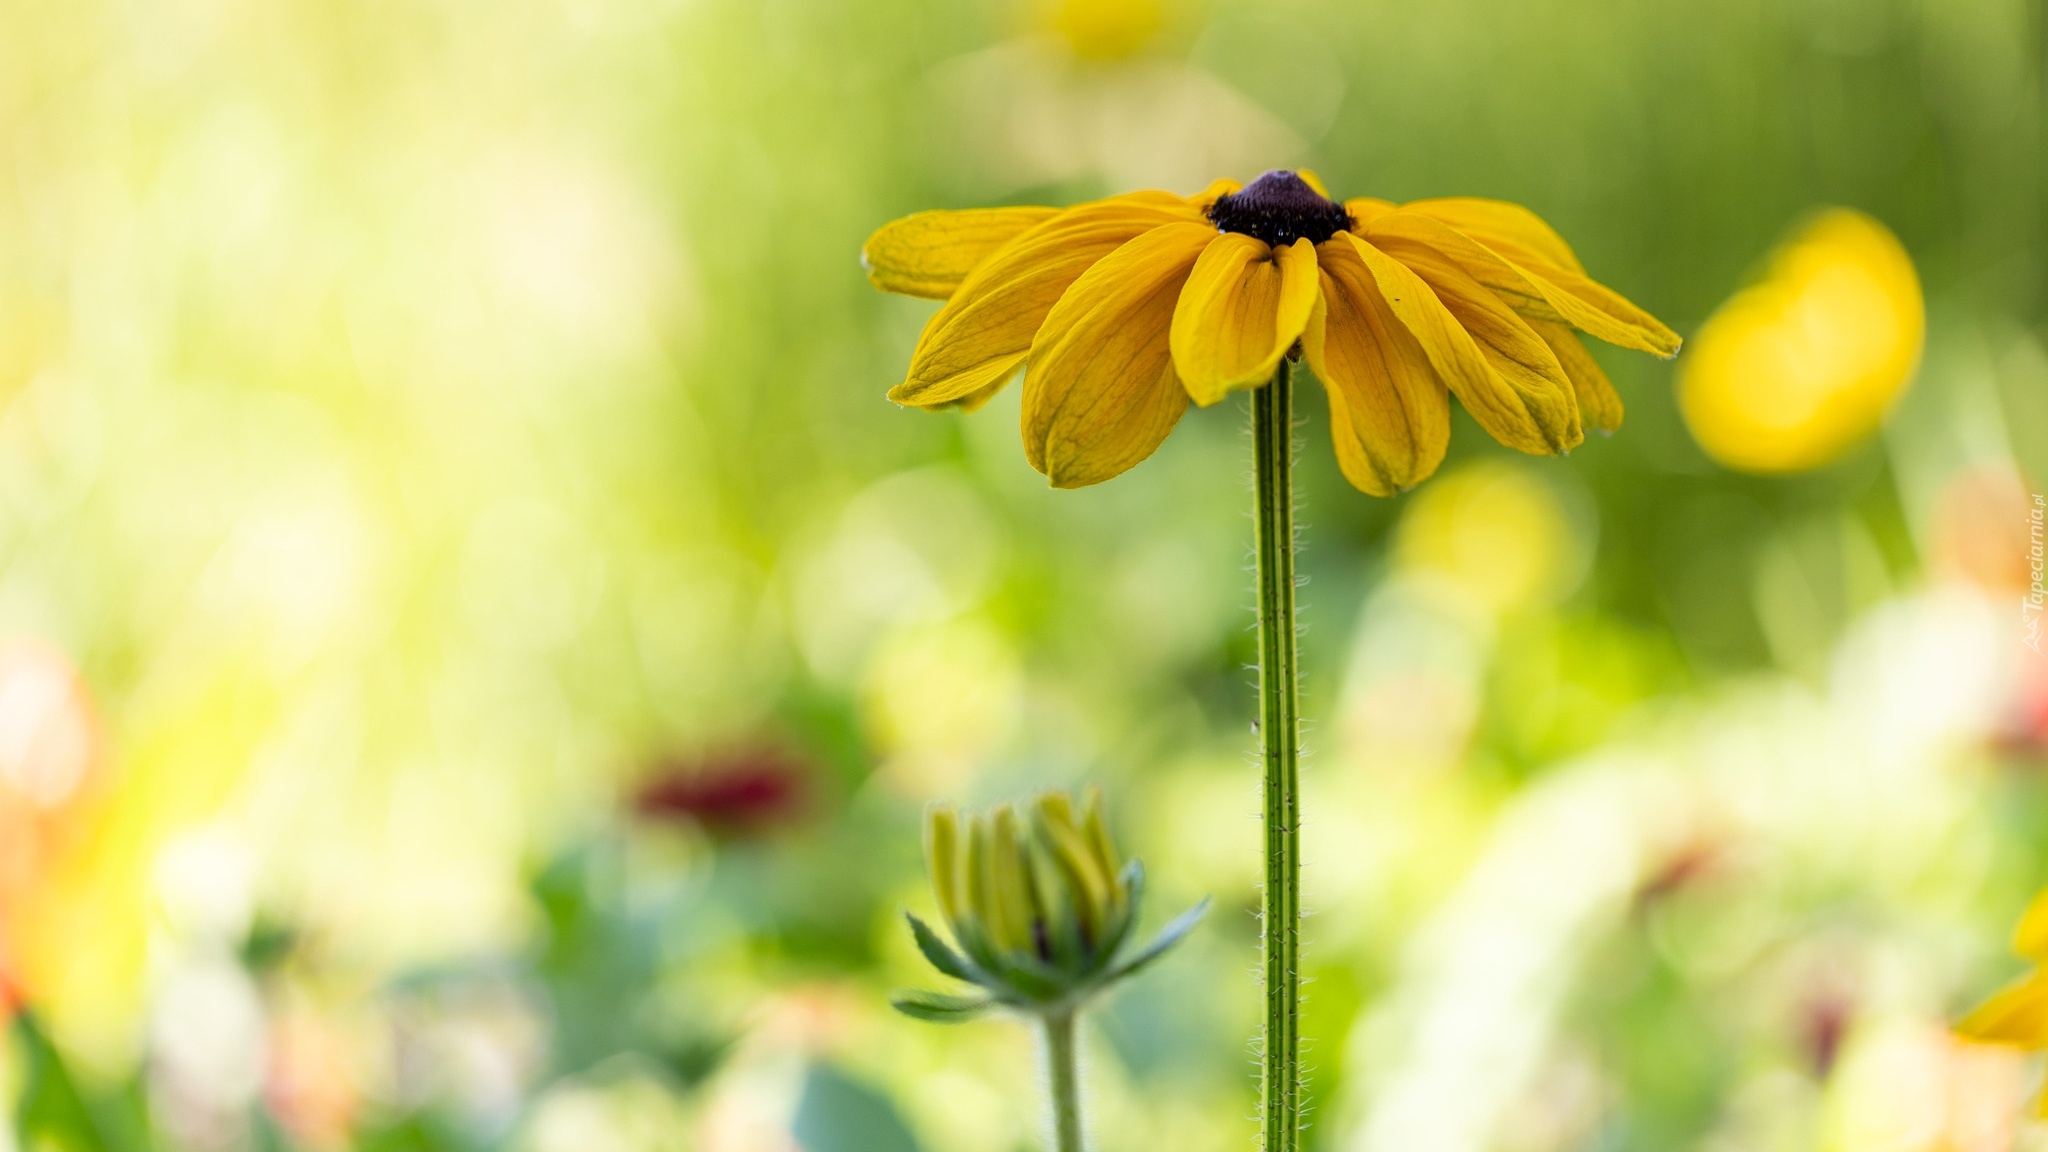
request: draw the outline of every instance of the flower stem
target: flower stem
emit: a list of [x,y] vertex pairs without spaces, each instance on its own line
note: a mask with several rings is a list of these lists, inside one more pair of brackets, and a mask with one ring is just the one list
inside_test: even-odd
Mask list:
[[1047,1069],[1056,1152],[1083,1152],[1083,1144],[1075,1040],[1075,1014],[1069,1010],[1045,1014],[1042,1019],[1045,1031]]
[[1291,472],[1293,451],[1291,363],[1283,359],[1272,381],[1252,393],[1252,432],[1254,444],[1260,705],[1259,728],[1263,745],[1263,816],[1265,859],[1263,898],[1263,976],[1267,1000],[1262,1042],[1262,1127],[1265,1152],[1297,1152],[1300,1115],[1298,954],[1300,906],[1298,735],[1298,672]]

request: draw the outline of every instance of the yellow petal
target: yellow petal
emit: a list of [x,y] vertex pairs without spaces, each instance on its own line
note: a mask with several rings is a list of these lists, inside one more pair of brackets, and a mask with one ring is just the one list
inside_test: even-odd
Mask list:
[[1308,360],[1328,394],[1335,451],[1344,474],[1355,486],[1371,495],[1389,496],[1430,476],[1442,462],[1449,438],[1449,396],[1416,338],[1396,317],[1352,243],[1333,239],[1318,247],[1322,302],[1301,338]]
[[1184,410],[1188,399],[1174,372],[1168,338],[1174,307],[1197,256],[1218,234],[1207,224],[1170,224],[1140,235],[1101,260],[1076,281],[1047,318],[1030,350],[1022,417],[1026,458],[1057,487],[1079,487],[1112,478],[1143,460],[1159,446]]
[[1509,202],[1477,198],[1442,198],[1410,202],[1401,206],[1400,211],[1422,214],[1437,220],[1497,250],[1503,245],[1522,249],[1549,267],[1580,274],[1585,271],[1568,244],[1546,223],[1529,209]]
[[956,926],[961,922],[962,895],[959,890],[960,854],[957,813],[948,805],[936,803],[928,812],[926,841],[928,868],[940,907],[948,922]]
[[1972,1012],[1956,1026],[1956,1031],[1967,1038],[1986,1042],[2012,1044],[2032,1048],[2048,1045],[2048,977],[2037,972],[1999,992]]
[[1612,432],[1620,426],[1624,413],[1623,403],[1606,375],[1575,333],[1565,324],[1532,320],[1531,325],[1555,354],[1569,379],[1580,410],[1583,423],[1602,432]]
[[1438,220],[1404,210],[1376,218],[1366,230],[1366,237],[1384,248],[1398,241],[1435,248],[1522,314],[1533,319],[1566,322],[1607,342],[1667,357],[1677,354],[1680,338],[1659,321],[1613,291],[1577,273],[1543,265],[1509,244],[1501,252]]
[[1344,202],[1344,206],[1351,220],[1350,230],[1361,235],[1372,221],[1381,216],[1396,210],[1396,206],[1389,201],[1373,198],[1355,198]]
[[1190,396],[1200,405],[1215,404],[1232,390],[1259,386],[1271,378],[1280,360],[1303,331],[1318,292],[1314,246],[1304,238],[1276,251],[1257,238],[1235,233],[1221,233],[1202,251],[1180,296],[1171,324],[1172,361]]
[[1294,169],[1295,175],[1322,197],[1329,200],[1329,193],[1324,183],[1316,173],[1306,168]]
[[1039,794],[1036,800],[1037,810],[1044,818],[1072,826],[1076,826],[1071,796],[1066,792],[1056,789],[1051,789]]
[[1101,941],[1106,924],[1113,878],[1102,870],[1074,819],[1070,802],[1065,793],[1051,793],[1040,800],[1038,828],[1073,896],[1072,904],[1081,921],[1084,934],[1091,945]]
[[926,406],[926,411],[956,410],[962,413],[973,413],[987,404],[1016,374],[1014,366],[1012,371],[1004,374],[991,383],[976,391],[952,401]]
[[1406,244],[1422,245],[1439,251],[1522,315],[1556,323],[1565,319],[1546,299],[1540,287],[1518,267],[1479,242],[1434,219],[1401,209],[1376,218],[1359,233],[1381,248],[1392,251]]
[[861,257],[871,283],[884,291],[940,299],[948,298],[980,263],[1002,246],[1031,227],[1056,215],[1060,209],[1044,207],[1010,207],[956,211],[925,211],[900,219],[878,229],[862,248]]
[[1120,858],[1107,828],[1102,795],[1098,786],[1090,785],[1085,792],[1082,825],[1091,847],[1104,871],[1113,876],[1120,872]]
[[1482,427],[1503,444],[1531,454],[1552,454],[1569,450],[1584,438],[1571,386],[1555,356],[1536,333],[1493,294],[1435,251],[1416,247],[1398,259],[1348,232],[1343,237],[1357,249],[1395,315],[1414,334],[1438,375]]
[[1166,223],[1200,221],[1203,217],[1182,198],[1167,193],[1143,192],[1075,206],[1026,230],[979,265],[927,325],[914,354],[906,380],[888,394],[897,403],[929,407],[949,404],[1001,385],[1023,361],[1036,333],[1057,300],[1085,270],[1135,236]]
[[1188,199],[1189,204],[1205,214],[1221,196],[1233,194],[1241,190],[1241,183],[1227,179],[1214,180],[1202,193]]
[[1676,332],[1620,294],[1580,274],[1525,265],[1518,268],[1542,291],[1543,298],[1571,325],[1609,343],[1646,352],[1667,359],[1676,356],[1683,342]]
[[1082,826],[1092,852],[1103,873],[1113,878],[1112,893],[1109,909],[1112,921],[1127,914],[1127,892],[1122,880],[1122,864],[1108,830],[1099,788],[1091,785],[1085,793]]
[[1036,910],[1025,875],[1026,862],[1022,850],[1014,811],[1007,805],[999,805],[992,814],[988,857],[989,876],[988,880],[989,906],[984,912],[995,940],[1007,951],[1024,951],[1031,949],[1034,943],[1031,925]]
[[[1133,205],[1154,207],[1174,212],[1178,218],[1187,219],[1199,218],[1198,212],[1193,215],[1195,202],[1188,198],[1163,190],[1150,189],[1125,193],[1096,203],[1118,202]],[[1210,190],[1235,190],[1234,182],[1226,180],[1213,181]]]
[[2012,944],[2016,954],[2038,961],[2048,960],[2048,891],[2035,895],[2013,931]]
[[994,865],[991,853],[990,824],[984,816],[968,816],[964,870],[965,892],[964,915],[962,919],[963,935],[975,935],[998,947],[1003,946],[994,917]]

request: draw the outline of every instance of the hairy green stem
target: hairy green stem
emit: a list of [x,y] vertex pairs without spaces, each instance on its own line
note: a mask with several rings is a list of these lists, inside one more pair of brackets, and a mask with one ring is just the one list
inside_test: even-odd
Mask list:
[[1045,1032],[1047,1070],[1056,1152],[1083,1152],[1083,1143],[1076,1052],[1076,1018],[1072,1010],[1044,1014],[1042,1018]]
[[1252,392],[1252,432],[1254,444],[1260,705],[1259,727],[1263,748],[1263,818],[1265,861],[1263,896],[1263,976],[1266,998],[1262,1043],[1262,1128],[1265,1152],[1297,1152],[1300,1118],[1298,945],[1300,916],[1298,678],[1292,490],[1292,386],[1290,362],[1283,360],[1271,382]]

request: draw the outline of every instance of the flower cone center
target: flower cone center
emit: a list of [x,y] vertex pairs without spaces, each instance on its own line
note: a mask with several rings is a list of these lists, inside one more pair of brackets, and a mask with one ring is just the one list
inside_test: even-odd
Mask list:
[[1350,226],[1350,218],[1343,206],[1323,196],[1293,171],[1271,170],[1237,192],[1219,197],[1209,211],[1209,216],[1220,231],[1248,234],[1278,248],[1304,237],[1317,244]]

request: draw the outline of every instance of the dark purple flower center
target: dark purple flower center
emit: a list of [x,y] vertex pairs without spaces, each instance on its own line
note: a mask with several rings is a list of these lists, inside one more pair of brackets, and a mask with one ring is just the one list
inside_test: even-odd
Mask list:
[[1292,170],[1270,170],[1238,192],[1219,197],[1207,214],[1220,231],[1247,234],[1278,248],[1304,237],[1317,244],[1350,227],[1350,217],[1344,207],[1320,194]]

